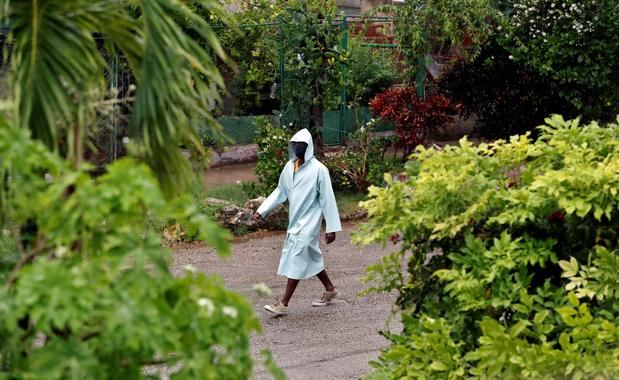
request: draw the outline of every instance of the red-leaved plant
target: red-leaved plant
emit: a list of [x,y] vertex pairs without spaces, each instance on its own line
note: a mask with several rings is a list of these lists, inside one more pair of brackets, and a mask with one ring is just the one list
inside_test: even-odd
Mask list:
[[437,94],[428,96],[424,99],[418,98],[415,87],[402,87],[389,89],[382,93],[378,94],[370,101],[369,105],[374,116],[378,116],[387,123],[394,123],[396,127],[397,144],[398,148],[403,148],[405,156],[411,155],[416,146],[425,142],[428,131],[446,126],[452,120],[451,115],[455,115],[457,108],[446,97]]

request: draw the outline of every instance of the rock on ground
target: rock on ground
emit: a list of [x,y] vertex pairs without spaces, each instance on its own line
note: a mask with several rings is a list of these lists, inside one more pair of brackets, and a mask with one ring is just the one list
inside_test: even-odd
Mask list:
[[[247,296],[262,322],[263,332],[251,338],[252,351],[257,361],[261,361],[260,350],[270,349],[275,360],[291,379],[357,379],[370,371],[368,362],[376,359],[380,350],[388,345],[386,339],[379,335],[379,331],[388,329],[399,331],[401,327],[391,312],[395,294],[384,294],[359,297],[358,293],[367,287],[359,281],[368,265],[376,262],[385,252],[378,246],[359,248],[350,243],[350,234],[356,225],[345,222],[343,232],[338,233],[336,241],[330,245],[322,245],[327,271],[341,294],[330,306],[322,308],[311,307],[311,301],[319,296],[323,289],[321,284],[316,278],[301,281],[291,302],[289,315],[282,317],[274,317],[263,309],[263,305],[273,302],[272,298],[259,296],[252,290],[254,284],[265,283],[273,290],[273,296],[282,296],[287,279],[275,275],[285,232],[260,232],[234,240],[232,257],[222,260],[211,250],[197,244],[186,244],[176,248],[174,269],[175,273],[182,273],[183,266],[190,264],[207,274],[220,275],[229,287]],[[271,378],[260,365],[256,365],[254,377],[258,379]]]
[[213,198],[206,198],[203,202],[207,205],[217,208],[216,215],[216,219],[219,224],[227,228],[232,229],[239,227],[245,227],[247,231],[255,231],[259,229],[286,229],[288,218],[287,209],[282,206],[277,207],[266,219],[259,223],[252,216],[265,199],[264,197],[261,197],[247,201],[244,207],[240,207],[230,202]]

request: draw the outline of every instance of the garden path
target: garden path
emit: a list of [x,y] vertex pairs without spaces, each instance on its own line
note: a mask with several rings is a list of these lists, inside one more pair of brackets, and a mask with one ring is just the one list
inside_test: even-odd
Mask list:
[[[208,274],[218,274],[222,276],[227,286],[247,296],[262,323],[263,333],[252,337],[252,352],[258,359],[260,351],[266,348],[272,351],[275,360],[291,379],[356,379],[370,371],[369,361],[376,359],[380,349],[389,343],[379,333],[382,329],[400,330],[400,324],[394,318],[389,324],[394,295],[384,294],[358,297],[357,293],[367,287],[359,281],[368,265],[377,261],[384,253],[380,246],[360,247],[351,244],[350,235],[356,226],[348,222],[333,244],[322,247],[328,272],[341,295],[333,304],[324,308],[312,308],[311,301],[323,290],[317,278],[301,282],[291,302],[289,315],[282,317],[273,317],[263,309],[263,304],[272,302],[272,298],[258,296],[252,289],[254,284],[263,282],[271,288],[274,296],[282,295],[285,285],[285,279],[275,274],[285,232],[259,232],[237,239],[233,244],[233,255],[227,259],[219,259],[213,251],[196,244],[183,245],[175,248],[175,271],[180,272],[183,266],[189,264]],[[271,378],[262,367],[257,366],[254,374],[257,379]]]

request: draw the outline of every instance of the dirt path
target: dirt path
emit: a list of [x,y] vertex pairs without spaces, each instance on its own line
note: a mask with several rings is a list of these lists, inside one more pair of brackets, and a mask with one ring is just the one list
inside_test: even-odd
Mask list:
[[[346,224],[334,243],[322,248],[328,272],[341,295],[331,306],[323,308],[313,308],[310,303],[323,289],[317,278],[301,282],[291,302],[289,315],[279,318],[273,317],[263,309],[263,304],[272,302],[272,298],[259,298],[252,289],[254,284],[264,282],[273,290],[273,296],[282,295],[286,279],[275,274],[285,233],[265,233],[237,240],[233,245],[233,256],[226,260],[221,260],[211,251],[196,245],[191,245],[177,248],[175,256],[175,267],[178,271],[187,263],[206,273],[221,275],[229,287],[248,296],[263,324],[263,334],[252,338],[252,351],[258,358],[258,353],[265,348],[270,349],[279,366],[283,368],[290,379],[356,379],[371,370],[367,362],[376,359],[379,350],[387,345],[387,340],[377,333],[381,330],[399,328],[396,322],[386,325],[394,299],[393,295],[376,295],[360,298],[357,293],[366,288],[359,280],[368,264],[374,263],[383,253],[379,246],[360,248],[350,244],[350,234],[355,224]],[[261,367],[257,367],[254,374],[257,379],[270,378]]]

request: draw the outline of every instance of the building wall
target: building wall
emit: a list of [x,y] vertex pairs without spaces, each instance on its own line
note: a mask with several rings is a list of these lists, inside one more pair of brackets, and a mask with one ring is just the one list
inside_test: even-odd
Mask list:
[[344,11],[345,14],[351,16],[357,16],[365,14],[369,10],[375,7],[380,5],[391,4],[400,4],[404,2],[404,0],[338,0],[337,3],[339,8]]

